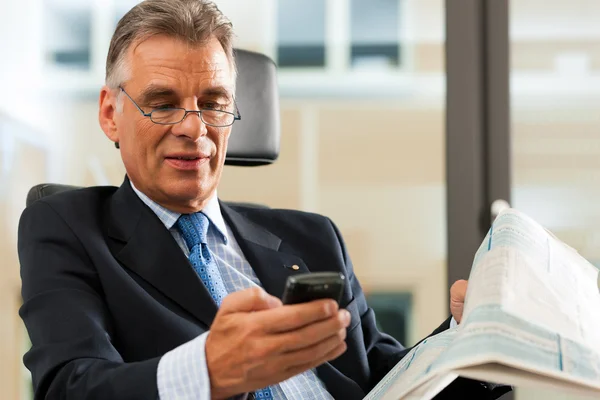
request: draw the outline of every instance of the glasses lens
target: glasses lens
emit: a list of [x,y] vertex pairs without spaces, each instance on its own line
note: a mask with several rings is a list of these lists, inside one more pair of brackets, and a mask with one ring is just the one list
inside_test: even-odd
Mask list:
[[234,123],[234,115],[227,112],[216,110],[202,110],[202,118],[205,123],[216,126],[228,126]]
[[175,123],[180,122],[183,118],[185,114],[185,109],[167,108],[165,109],[156,109],[152,111],[151,116],[151,120],[156,123],[162,124]]

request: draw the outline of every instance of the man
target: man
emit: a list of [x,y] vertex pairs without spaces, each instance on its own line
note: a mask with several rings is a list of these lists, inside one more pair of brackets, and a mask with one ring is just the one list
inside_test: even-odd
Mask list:
[[[33,345],[23,360],[32,373],[36,398],[111,399],[220,399],[251,394],[260,398],[295,399],[360,399],[409,351],[376,329],[373,311],[368,308],[337,228],[325,217],[300,212],[229,207],[218,202],[216,191],[224,163],[229,135],[238,113],[233,96],[236,75],[231,42],[231,25],[212,3],[204,0],[149,0],[133,8],[118,24],[108,54],[106,84],[100,92],[99,120],[104,133],[119,147],[128,176],[120,188],[96,187],[60,194],[36,202],[24,212],[18,230],[24,301],[21,311]],[[299,272],[336,271],[346,274],[348,284],[340,305],[326,300],[284,307],[278,299],[292,264],[299,266]],[[467,394],[484,398],[499,395],[479,383],[464,380],[453,385],[445,395]],[[454,286],[454,318],[460,323],[466,282]],[[449,319],[436,332],[449,327]]]

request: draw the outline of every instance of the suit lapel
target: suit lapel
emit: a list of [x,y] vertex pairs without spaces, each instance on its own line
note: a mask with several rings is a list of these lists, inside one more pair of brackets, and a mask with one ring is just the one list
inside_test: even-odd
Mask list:
[[110,205],[109,236],[125,244],[122,248],[116,251],[115,257],[126,267],[144,279],[207,326],[211,325],[217,310],[217,306],[168,230],[153,212],[136,196],[127,179],[114,195]]
[[280,247],[282,242],[280,238],[262,227],[256,224],[240,213],[225,204],[220,203],[223,216],[233,233],[243,253],[266,291],[276,297],[281,298],[284,290],[286,281],[289,276],[309,271],[302,259],[294,255],[283,252]]
[[[254,223],[242,214],[221,202],[221,209],[224,217],[232,231],[246,258],[252,267],[266,291],[276,297],[281,298],[288,277],[295,274],[309,272],[308,268],[302,259],[294,255],[282,251],[282,239],[260,226]],[[337,369],[328,361],[317,368],[318,375],[334,398],[355,399],[361,399],[365,396],[360,386]],[[295,265],[299,268],[297,269],[290,268]],[[332,363],[334,364],[340,359],[339,358]]]
[[364,398],[365,393],[357,383],[334,367],[331,363],[327,362],[316,368],[317,374],[326,387],[327,391],[331,394],[334,399],[359,400]]
[[[126,267],[144,279],[207,326],[211,325],[217,311],[217,306],[170,233],[154,213],[136,196],[127,179],[117,191],[110,202],[108,235],[124,245],[116,251],[114,256]],[[285,253],[280,249],[282,242],[280,238],[252,221],[229,206],[221,203],[221,211],[244,255],[252,267],[265,290],[272,295],[281,299],[287,278],[292,275],[309,271],[302,259],[292,254]],[[317,372],[334,398],[353,398],[350,393],[357,394],[357,399],[362,398],[363,392],[358,385],[328,362],[317,368]]]

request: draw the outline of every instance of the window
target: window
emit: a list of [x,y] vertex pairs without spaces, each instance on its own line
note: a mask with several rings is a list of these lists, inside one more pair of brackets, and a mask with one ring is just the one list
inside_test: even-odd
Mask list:
[[399,67],[400,59],[399,32],[399,0],[371,0],[367,2],[363,0],[352,0],[350,10],[351,20],[350,29],[351,51],[350,57],[352,67]]
[[91,33],[91,9],[87,3],[68,0],[46,0],[44,5],[45,9],[44,18],[45,22],[44,31],[44,50],[46,62],[51,66],[84,70],[89,70],[91,61],[90,39]]
[[411,293],[401,292],[377,292],[366,296],[367,304],[374,310],[377,319],[376,322],[379,330],[388,334],[406,346],[410,346],[408,335],[408,328],[412,322],[411,307],[412,309],[412,297]]
[[277,59],[279,67],[325,67],[325,0],[285,0],[278,3],[277,19],[278,23],[277,30],[278,43],[277,50]]
[[120,0],[115,3],[114,25],[113,29],[115,29],[120,19],[130,10],[139,3],[142,1],[140,0]]

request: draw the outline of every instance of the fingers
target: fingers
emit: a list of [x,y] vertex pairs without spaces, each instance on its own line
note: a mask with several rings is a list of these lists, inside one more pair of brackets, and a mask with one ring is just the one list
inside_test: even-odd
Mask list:
[[279,307],[282,305],[281,301],[277,298],[268,294],[262,289],[258,287],[255,287],[235,292],[225,297],[220,307],[219,311],[221,314],[239,312],[246,312],[266,310]]
[[[342,329],[331,336],[313,346],[299,350],[273,356],[269,358],[265,365],[270,374],[284,373],[286,378],[315,367],[335,358],[342,354],[346,349],[346,345],[344,341],[346,336],[346,330]],[[290,371],[295,373],[290,376]]]
[[296,330],[269,336],[263,343],[272,353],[285,353],[294,352],[301,349],[312,348],[325,340],[337,335],[341,337],[342,343],[345,339],[346,335],[346,329],[350,323],[350,315],[348,311],[344,310],[339,310],[335,316],[322,321],[317,322]]
[[341,355],[346,351],[347,347],[346,342],[336,342],[333,338],[330,342],[323,344],[323,348],[330,349],[318,358],[312,350],[313,349],[308,349],[286,355],[289,359],[286,370],[291,377],[305,371],[319,366],[324,363],[335,359]]
[[338,311],[338,303],[332,300],[328,299],[326,300],[320,300],[294,305],[287,305],[268,312],[262,313],[258,316],[260,319],[259,323],[262,323],[268,333],[278,333],[296,330],[303,327],[332,317],[336,315]]
[[[305,349],[300,352],[289,353],[282,357],[270,360],[261,370],[265,376],[269,376],[269,379],[263,379],[260,385],[255,385],[251,390],[261,387],[269,386],[275,382],[280,382],[290,378],[308,370],[319,366],[340,356],[346,351],[347,347],[346,343],[333,337],[328,341],[323,343],[319,349]],[[319,352],[317,355],[315,351]]]
[[279,300],[270,296],[260,289],[251,289],[231,294],[225,298],[213,323],[206,344],[206,359],[211,378],[211,384],[225,395],[246,391],[284,380],[298,373],[322,364],[339,356],[346,350],[346,330],[350,323],[350,315],[347,310],[338,310],[337,302],[330,300],[322,300],[304,304],[283,306]]

